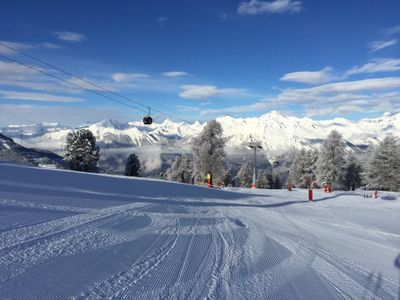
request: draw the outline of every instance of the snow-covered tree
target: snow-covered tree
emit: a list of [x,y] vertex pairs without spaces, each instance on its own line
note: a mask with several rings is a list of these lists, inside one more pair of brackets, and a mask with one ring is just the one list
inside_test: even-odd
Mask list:
[[309,170],[313,170],[313,171],[317,169],[317,163],[319,155],[319,152],[316,150],[308,150],[306,151],[305,162],[306,168]]
[[336,189],[343,187],[343,174],[345,163],[344,157],[345,153],[345,144],[341,134],[334,130],[328,135],[328,137],[324,142],[319,153],[317,164],[317,173],[318,181],[321,182],[326,180],[332,183],[332,186]]
[[400,191],[400,147],[399,140],[392,136],[387,136],[375,149],[368,160],[363,175],[364,182],[365,182],[368,189],[378,189],[390,191]]
[[272,175],[270,171],[266,169],[262,170],[259,170],[257,177],[257,187],[260,188],[264,189],[268,189],[272,188],[273,182],[273,180]]
[[225,173],[224,170],[224,166],[225,150],[224,152],[225,141],[222,136],[222,127],[220,123],[214,120],[208,122],[199,136],[193,139],[192,146],[193,161],[194,165],[195,173],[203,178],[209,173],[211,173],[213,179],[217,180],[221,179]]
[[133,154],[130,154],[126,162],[125,171],[125,175],[128,176],[140,176],[140,172],[141,164],[136,154],[132,153]]
[[354,190],[361,185],[361,165],[357,158],[354,154],[351,153],[347,158],[345,167],[344,172],[344,177],[343,182],[347,190]]
[[65,154],[65,160],[68,164],[71,169],[74,170],[86,172],[97,172],[97,165],[99,158],[99,148],[96,143],[96,139],[91,131],[87,129],[81,129],[77,131],[71,132],[67,135],[66,145],[64,150]]
[[246,163],[244,163],[239,170],[235,179],[236,184],[235,185],[235,186],[242,187],[250,187],[252,182],[252,177],[249,165]]
[[315,150],[308,150],[302,149],[297,152],[291,166],[289,173],[289,178],[288,183],[294,184],[296,186],[302,186],[303,184],[304,178],[310,170],[315,171],[318,158],[318,152]]
[[299,151],[296,154],[289,171],[289,181],[290,183],[295,185],[296,186],[301,185],[302,182],[305,174],[308,172],[307,167],[305,164],[306,151],[304,148]]
[[167,171],[167,179],[170,180],[185,183],[192,183],[193,175],[193,163],[192,159],[189,155],[185,154],[184,155],[176,157],[173,163],[169,169]]

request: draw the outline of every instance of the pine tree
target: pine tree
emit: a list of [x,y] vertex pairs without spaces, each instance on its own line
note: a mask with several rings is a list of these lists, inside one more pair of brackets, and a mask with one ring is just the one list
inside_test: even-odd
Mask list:
[[136,176],[136,177],[140,176],[140,172],[141,164],[136,154],[132,153],[133,154],[130,154],[126,162],[125,171],[125,175],[128,176]]
[[185,183],[192,183],[193,177],[193,163],[192,159],[189,155],[185,154],[184,155],[176,157],[173,163],[167,172],[167,179],[170,180]]
[[400,191],[400,149],[399,140],[392,136],[387,136],[375,149],[368,160],[363,175],[364,182],[365,182],[368,189],[377,189],[389,191]]
[[233,184],[233,176],[229,173],[231,172],[227,172],[223,177],[223,182],[224,186],[229,187],[227,186],[232,186]]
[[308,172],[307,167],[305,163],[306,154],[306,150],[304,148],[299,151],[296,154],[291,166],[289,173],[289,181],[290,183],[295,185],[296,186],[300,186],[302,183],[305,174]]
[[305,160],[305,165],[308,173],[309,170],[315,171],[317,168],[317,163],[319,155],[319,152],[316,150],[308,150],[306,151]]
[[225,173],[224,170],[224,166],[225,150],[224,152],[225,141],[222,137],[222,128],[220,123],[214,120],[208,122],[199,136],[193,139],[192,146],[193,160],[195,173],[203,178],[209,173],[211,173],[214,179],[222,178]]
[[272,188],[273,182],[271,173],[267,170],[266,169],[264,170],[259,170],[257,177],[257,187],[260,188],[264,189],[268,189]]
[[250,186],[252,182],[252,178],[249,165],[246,163],[244,163],[239,170],[235,179],[236,183],[236,186],[243,187],[250,187]]
[[314,150],[308,150],[302,149],[297,152],[291,166],[289,173],[289,183],[293,184],[296,186],[303,186],[304,178],[310,170],[314,171],[316,169],[316,165],[318,158],[318,151]]
[[65,152],[65,161],[69,164],[70,169],[79,171],[88,172],[97,172],[97,165],[99,158],[99,148],[96,143],[96,139],[91,131],[87,129],[81,129],[77,131],[71,132],[67,135],[66,145],[64,150]]
[[327,180],[327,181],[332,183],[332,186],[336,189],[343,187],[343,174],[345,163],[344,157],[345,151],[345,145],[343,140],[341,134],[334,130],[329,134],[327,138],[324,142],[319,153],[317,164],[317,175],[320,182]]
[[272,173],[272,188],[275,189],[281,189],[282,187],[282,181],[280,175],[278,173],[274,173],[273,175]]
[[272,189],[274,184],[274,180],[273,176],[271,172],[268,172],[267,175],[267,182],[268,182],[267,186],[270,186],[267,188]]
[[347,189],[348,190],[355,190],[355,188],[358,188],[361,184],[361,165],[360,163],[354,154],[350,154],[347,158],[344,173],[344,180],[343,182]]

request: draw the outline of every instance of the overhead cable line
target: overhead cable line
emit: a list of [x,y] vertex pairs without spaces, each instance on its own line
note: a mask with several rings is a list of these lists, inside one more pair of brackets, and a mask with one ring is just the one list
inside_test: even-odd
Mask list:
[[[92,82],[84,78],[77,76],[54,65],[46,62],[44,60],[40,59],[21,51],[10,46],[0,41],[0,45],[8,49],[26,57],[56,70],[67,75],[77,79],[86,83],[92,86],[119,97],[136,104],[143,107],[147,109],[151,108],[154,111],[164,115],[171,118],[182,121],[186,123],[190,123],[189,122],[181,118],[175,116],[171,114],[163,112],[148,105],[146,105],[136,100],[130,98],[111,90],[100,85]],[[90,89],[86,89],[82,87],[81,88],[91,91]]]
[[0,57],[4,58],[8,60],[18,64],[35,71],[38,72],[42,73],[53,78],[67,83],[80,89],[82,89],[97,95],[100,96],[104,97],[110,100],[126,106],[131,108],[135,110],[139,110],[145,113],[146,113],[146,111],[133,106],[124,102],[118,100],[96,91],[80,86],[80,85],[66,79],[57,76],[38,68],[29,65],[19,61],[13,58],[0,54]]

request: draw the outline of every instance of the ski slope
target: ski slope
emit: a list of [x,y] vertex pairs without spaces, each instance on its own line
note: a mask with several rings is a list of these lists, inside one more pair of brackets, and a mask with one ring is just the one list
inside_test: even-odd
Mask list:
[[305,201],[307,194],[304,190],[289,191],[281,190],[246,190],[224,191],[156,180],[127,178],[16,166],[2,163],[0,167],[0,299],[205,299],[398,299],[400,295],[400,201],[397,194],[382,194],[383,199],[363,198],[360,192],[340,192],[329,194],[315,191],[315,203]]

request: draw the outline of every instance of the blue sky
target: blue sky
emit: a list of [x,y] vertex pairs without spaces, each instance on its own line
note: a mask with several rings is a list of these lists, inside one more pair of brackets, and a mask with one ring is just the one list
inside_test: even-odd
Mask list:
[[[400,111],[400,2],[396,0],[338,0],[324,1],[310,0],[174,1],[7,1],[3,1],[0,13],[0,42],[55,65],[115,92],[188,121],[208,119],[223,115],[238,117],[259,116],[275,109],[283,114],[320,119],[343,117],[355,120],[365,117],[374,117],[386,112]],[[87,87],[87,84],[58,72],[0,46],[0,70],[0,124],[54,121],[70,125],[110,118],[126,121],[141,119],[143,107],[131,103],[138,111],[50,78],[43,74],[10,61],[7,57]],[[155,113],[156,120],[161,122],[165,116]]]

